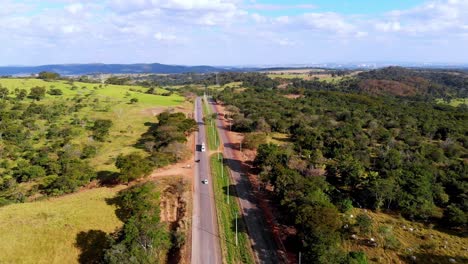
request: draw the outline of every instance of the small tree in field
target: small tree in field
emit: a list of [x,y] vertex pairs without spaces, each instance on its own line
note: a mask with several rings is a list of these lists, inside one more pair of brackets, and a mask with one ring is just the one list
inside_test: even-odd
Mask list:
[[94,122],[94,126],[90,129],[93,131],[93,135],[95,139],[102,142],[109,134],[109,131],[113,124],[111,120],[103,119],[99,119]]
[[36,86],[36,87],[31,88],[29,95],[30,98],[35,100],[39,101],[44,98],[46,93],[46,89],[43,87]]
[[146,176],[150,173],[152,168],[151,163],[148,159],[146,159],[137,153],[132,153],[128,155],[122,155],[122,154],[118,156],[116,162],[116,166],[120,171],[119,181],[126,183],[133,180]]
[[371,232],[372,226],[372,219],[366,214],[359,214],[356,218],[356,224],[358,227],[361,234],[368,234]]

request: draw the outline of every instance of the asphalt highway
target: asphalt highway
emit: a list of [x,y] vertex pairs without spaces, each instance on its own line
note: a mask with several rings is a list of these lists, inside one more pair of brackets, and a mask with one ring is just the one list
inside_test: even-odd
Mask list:
[[[195,110],[194,117],[198,124],[198,131],[195,136],[196,141],[194,174],[193,187],[193,204],[192,227],[192,250],[191,263],[198,264],[221,264],[222,262],[217,221],[210,169],[208,147],[203,153],[201,150],[201,144],[206,142],[206,130],[203,121],[203,115],[201,98],[197,97],[195,104]],[[203,179],[208,179],[208,184],[202,184]]]

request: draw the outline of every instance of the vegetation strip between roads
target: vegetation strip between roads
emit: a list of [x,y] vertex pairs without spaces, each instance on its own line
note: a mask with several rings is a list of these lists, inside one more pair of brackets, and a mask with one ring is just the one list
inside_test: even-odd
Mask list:
[[216,125],[216,122],[217,114],[213,114],[210,108],[207,104],[207,100],[208,100],[206,96],[204,96],[203,99],[203,105],[204,121],[208,129],[207,130],[207,134],[208,148],[211,150],[217,151],[221,148],[220,139]]

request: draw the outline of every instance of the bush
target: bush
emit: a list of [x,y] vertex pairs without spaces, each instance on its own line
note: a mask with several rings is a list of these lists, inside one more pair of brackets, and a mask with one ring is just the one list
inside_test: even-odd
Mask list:
[[81,158],[83,158],[83,159],[95,157],[97,153],[97,147],[88,145],[84,147],[82,151]]
[[114,123],[110,120],[104,119],[99,119],[94,122],[94,126],[90,129],[93,131],[93,135],[95,139],[102,142],[109,134],[109,131],[113,124]]
[[353,252],[349,252],[348,256],[347,263],[352,264],[366,264],[368,263],[367,258],[364,252],[359,252],[351,251]]
[[356,218],[356,224],[359,229],[361,234],[368,234],[371,232],[372,226],[372,219],[366,214],[359,214]]
[[245,135],[242,143],[244,148],[249,149],[256,149],[262,144],[266,144],[267,142],[267,138],[266,134],[262,133],[249,133]]
[[53,95],[63,95],[63,94],[62,90],[57,88],[53,88],[52,90],[51,88],[48,92],[48,94]]
[[116,167],[120,169],[119,181],[127,183],[127,182],[143,177],[147,176],[152,169],[151,163],[148,159],[144,158],[138,153],[133,153],[128,155],[122,155],[122,154],[117,157],[116,163]]
[[443,218],[447,225],[448,225],[452,227],[459,227],[467,224],[467,217],[466,213],[455,205],[451,204],[445,209]]
[[394,235],[390,234],[391,235],[387,235],[384,239],[384,248],[387,249],[396,250],[400,248],[401,244],[400,242]]
[[341,200],[338,205],[338,209],[339,209],[341,213],[345,213],[353,209],[353,205],[351,200],[347,198],[342,200]]

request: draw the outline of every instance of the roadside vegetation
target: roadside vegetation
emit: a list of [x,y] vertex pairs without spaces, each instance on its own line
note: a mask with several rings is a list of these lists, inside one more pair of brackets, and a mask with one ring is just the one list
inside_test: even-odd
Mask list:
[[207,137],[208,143],[208,148],[213,151],[217,151],[220,144],[220,140],[218,132],[216,120],[217,118],[217,114],[213,112],[210,105],[209,106],[208,97],[204,97],[202,100],[203,108],[204,119],[203,119],[207,129],[208,139]]
[[[217,154],[213,154],[210,159],[210,162],[216,207],[220,236],[220,240],[223,256],[225,263],[254,263],[246,228],[236,197],[235,191],[235,186],[230,184],[229,168],[225,165],[223,156],[221,154],[219,160]],[[236,240],[236,220],[237,222],[237,243]]]

